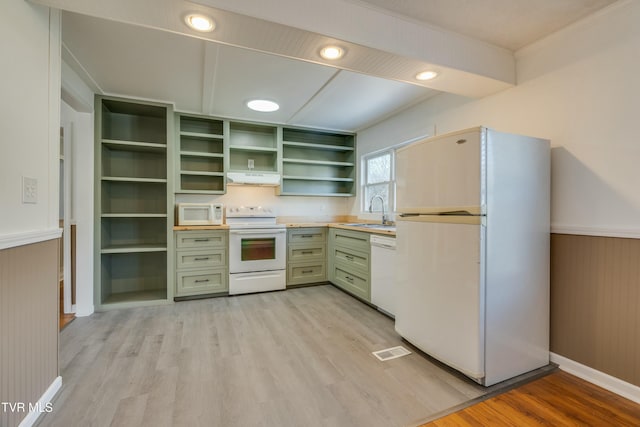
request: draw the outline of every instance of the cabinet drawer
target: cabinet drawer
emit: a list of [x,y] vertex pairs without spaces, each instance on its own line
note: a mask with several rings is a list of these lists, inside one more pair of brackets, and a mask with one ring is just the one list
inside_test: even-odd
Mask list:
[[342,246],[351,248],[362,252],[369,253],[370,251],[370,244],[369,240],[370,234],[366,232],[363,232],[331,228],[332,238],[332,243],[336,246]]
[[326,243],[326,228],[322,227],[316,227],[314,228],[307,228],[289,229],[288,236],[288,242],[293,244],[294,243]]
[[334,268],[334,283],[340,287],[356,296],[370,302],[370,283],[367,277],[362,277],[359,275],[341,268],[341,266],[337,265]]
[[176,296],[186,296],[213,293],[228,292],[228,273],[226,268],[221,269],[197,270],[185,272],[178,272],[176,275]]
[[226,258],[226,249],[207,249],[205,250],[181,251],[176,251],[176,269],[179,270],[199,268],[220,268],[225,267],[227,263]]
[[367,253],[351,250],[350,248],[334,247],[332,255],[336,263],[342,263],[350,269],[348,270],[357,269],[368,275],[369,269],[369,254]]
[[216,247],[226,247],[227,243],[227,231],[182,231],[176,233],[176,247],[179,249],[190,249]]
[[321,243],[319,244],[292,244],[288,245],[288,262],[308,261],[314,259],[325,259],[326,255],[326,245]]
[[326,264],[323,262],[307,262],[303,263],[288,264],[287,281],[287,285],[293,285],[322,282],[326,280]]

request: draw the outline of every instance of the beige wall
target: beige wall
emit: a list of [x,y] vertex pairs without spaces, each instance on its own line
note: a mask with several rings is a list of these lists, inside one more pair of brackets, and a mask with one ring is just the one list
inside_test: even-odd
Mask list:
[[555,353],[640,387],[640,262],[640,239],[634,239],[554,234],[551,240],[551,351]]
[[58,240],[50,240],[45,242],[27,245],[9,249],[0,250],[0,389],[1,402],[22,403],[27,407],[26,411],[11,411],[7,405],[0,406],[0,426],[5,427],[17,426],[28,414],[28,404],[36,404],[58,375],[58,283],[57,279],[58,263]]

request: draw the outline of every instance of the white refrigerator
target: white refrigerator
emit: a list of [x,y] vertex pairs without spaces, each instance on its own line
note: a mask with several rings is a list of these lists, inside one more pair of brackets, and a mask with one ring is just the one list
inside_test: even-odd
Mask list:
[[396,156],[397,186],[397,284],[395,328],[397,332],[411,344],[483,385],[488,386],[546,365],[549,361],[550,146],[547,140],[503,133],[480,127],[429,138],[399,149]]

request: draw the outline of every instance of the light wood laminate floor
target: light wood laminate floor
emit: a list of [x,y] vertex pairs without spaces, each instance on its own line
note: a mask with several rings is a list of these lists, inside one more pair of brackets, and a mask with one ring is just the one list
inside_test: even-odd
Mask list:
[[378,361],[370,352],[404,344],[395,332],[392,320],[329,285],[268,293],[182,302],[173,305],[98,313],[86,318],[78,318],[61,332],[60,363],[63,387],[54,401],[54,411],[41,418],[40,426],[365,426],[399,426],[416,425],[431,415],[481,396],[489,390],[444,370],[417,353],[385,362]]

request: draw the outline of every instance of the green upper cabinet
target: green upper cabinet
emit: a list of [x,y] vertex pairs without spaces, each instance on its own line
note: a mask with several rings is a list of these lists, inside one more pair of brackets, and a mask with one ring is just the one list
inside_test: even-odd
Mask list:
[[280,190],[280,195],[327,196],[355,196],[355,135],[351,134],[305,129],[284,127],[282,131],[282,184]]
[[225,128],[223,120],[209,117],[181,114],[176,114],[177,142],[176,193],[224,194],[226,190],[225,171]]
[[270,125],[241,122],[228,122],[229,144],[228,171],[233,172],[268,172],[275,173],[279,172],[279,147],[278,143],[279,137],[279,128],[275,125]]

